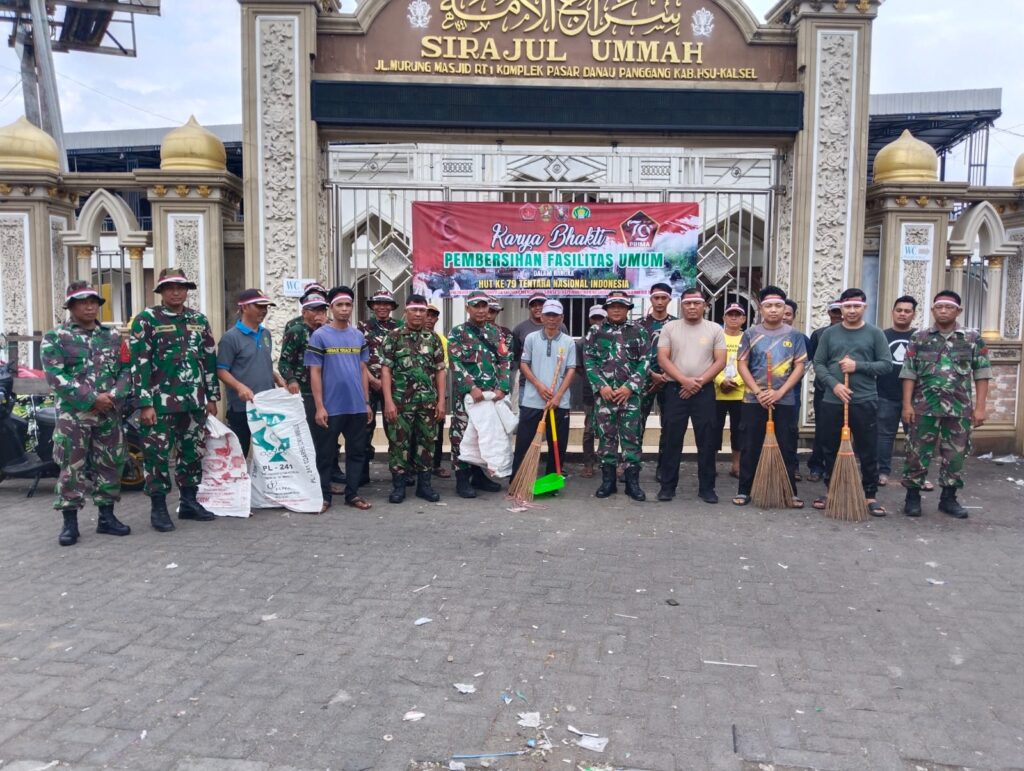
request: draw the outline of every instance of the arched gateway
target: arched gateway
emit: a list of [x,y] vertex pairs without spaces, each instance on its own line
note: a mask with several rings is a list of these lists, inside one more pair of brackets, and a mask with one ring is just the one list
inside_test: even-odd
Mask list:
[[287,280],[316,276],[373,288],[376,282],[400,290],[411,283],[422,246],[413,236],[413,202],[528,202],[554,206],[600,202],[697,204],[697,279],[713,294],[748,294],[769,279],[784,286],[809,309],[803,319],[808,328],[822,321],[827,300],[861,276],[867,148],[867,106],[870,33],[878,0],[819,2],[783,0],[760,25],[741,0],[687,0],[579,5],[457,0],[368,0],[352,15],[339,14],[335,2],[242,0],[247,272],[250,283],[280,292]]

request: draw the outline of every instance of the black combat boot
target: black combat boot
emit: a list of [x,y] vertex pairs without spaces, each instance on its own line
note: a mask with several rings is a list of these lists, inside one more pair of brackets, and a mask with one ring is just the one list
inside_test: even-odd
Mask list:
[[954,518],[963,519],[969,516],[968,511],[958,502],[956,494],[958,489],[954,486],[943,487],[938,506],[939,510]]
[[599,498],[605,498],[612,494],[617,492],[616,475],[616,469],[615,465],[603,464],[601,466],[602,482],[594,495]]
[[118,536],[127,536],[131,532],[130,527],[119,521],[114,514],[112,504],[98,506],[99,513],[96,531],[99,534],[108,534]]
[[170,517],[166,505],[166,496],[162,494],[151,496],[151,524],[154,529],[160,532],[169,532],[175,530],[175,526]]
[[909,517],[920,517],[922,514],[922,502],[920,490],[917,488],[907,488],[905,498],[903,513]]
[[432,472],[428,471],[419,471],[416,477],[416,486],[415,495],[429,502],[436,502],[440,500],[440,496],[432,487],[431,480]]
[[74,545],[80,537],[78,526],[77,516],[78,510],[74,508],[67,508],[62,510],[63,522],[63,527],[59,535],[59,545],[66,546]]
[[179,519],[184,519],[200,521],[210,521],[214,519],[214,514],[201,505],[196,498],[197,494],[198,488],[194,486],[179,488],[179,503],[177,508],[177,512]]
[[407,487],[412,486],[416,484],[416,478],[414,474],[410,474],[405,476],[405,484]]
[[405,475],[392,473],[392,490],[388,499],[390,503],[397,504],[403,502],[406,496],[406,479]]
[[633,465],[626,469],[624,477],[625,491],[628,496],[635,501],[641,502],[646,500],[645,492],[639,487],[639,479],[640,467]]
[[487,492],[498,492],[502,490],[502,485],[488,478],[482,469],[478,466],[473,466],[471,470],[471,483],[474,488]]
[[458,469],[455,474],[456,480],[456,491],[459,496],[463,498],[473,498],[477,497],[476,491],[471,483],[471,469]]

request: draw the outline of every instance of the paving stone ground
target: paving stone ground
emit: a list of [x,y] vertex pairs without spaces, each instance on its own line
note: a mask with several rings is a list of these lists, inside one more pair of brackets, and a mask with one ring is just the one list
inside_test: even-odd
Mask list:
[[[26,500],[27,482],[0,484],[0,769],[92,768],[251,771],[266,769],[395,769],[446,767],[453,754],[525,751],[527,738],[551,738],[552,752],[495,759],[491,769],[630,768],[664,771],[699,769],[1000,769],[1024,767],[1024,488],[1006,479],[1024,477],[1024,466],[971,460],[968,467],[970,520],[955,521],[934,511],[938,493],[926,496],[926,515],[915,521],[897,514],[900,488],[882,489],[891,516],[857,525],[833,522],[814,510],[770,512],[730,505],[731,484],[721,483],[722,505],[697,502],[692,463],[686,462],[677,501],[657,504],[650,467],[642,477],[651,502],[593,498],[596,481],[570,477],[565,494],[539,508],[513,514],[497,493],[469,502],[455,497],[452,482],[437,482],[446,505],[388,504],[383,482],[368,488],[369,513],[337,506],[322,517],[265,510],[249,520],[180,523],[176,532],[159,535],[148,526],[146,497],[129,493],[119,511],[134,532],[126,539],[95,535],[93,508],[83,516],[83,540],[73,548],[58,547],[59,515],[51,510],[49,492]],[[610,739],[603,754],[572,746],[569,725]],[[517,725],[518,712],[539,711],[543,733]],[[461,695],[452,684],[471,683],[477,692]],[[402,721],[409,710],[426,713],[419,722]]]

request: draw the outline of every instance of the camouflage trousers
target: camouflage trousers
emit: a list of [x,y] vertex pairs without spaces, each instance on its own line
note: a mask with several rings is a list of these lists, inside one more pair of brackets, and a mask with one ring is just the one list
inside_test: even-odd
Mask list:
[[641,461],[641,397],[635,393],[623,404],[619,405],[598,397],[594,409],[595,432],[598,444],[597,453],[602,465],[616,465],[620,445],[623,461],[630,465],[639,465]]
[[[427,472],[433,470],[433,450],[439,428],[436,419],[435,404],[405,405],[399,412],[396,419],[386,423],[385,427],[389,442],[388,463],[392,474],[409,475],[418,472]],[[415,447],[415,454],[410,459],[411,447]]]
[[176,454],[174,478],[178,488],[198,486],[202,477],[201,461],[204,448],[206,413],[202,412],[157,413],[155,424],[151,426],[141,425],[140,432],[143,448],[143,462],[145,474],[144,492],[148,495],[165,495],[171,490],[170,465],[172,452]]
[[111,505],[120,499],[120,482],[124,461],[124,448],[120,415],[116,413],[81,420],[65,413],[59,414],[53,437],[53,458],[60,468],[60,474],[56,485],[54,509],[82,508],[89,491],[96,506]]
[[963,487],[962,471],[965,458],[970,453],[971,419],[966,417],[934,416],[927,415],[916,417],[907,438],[902,485],[910,489],[921,489],[925,482],[933,455],[938,452],[940,459],[938,483],[942,487]]
[[465,463],[458,460],[461,442],[468,424],[468,416],[465,409],[464,399],[466,394],[453,393],[452,415],[450,425],[450,438],[452,458],[452,466],[454,470],[466,470],[472,468],[471,464]]

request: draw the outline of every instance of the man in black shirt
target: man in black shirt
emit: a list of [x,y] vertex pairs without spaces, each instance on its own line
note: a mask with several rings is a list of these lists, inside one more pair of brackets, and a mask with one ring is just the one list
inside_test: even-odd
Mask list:
[[[821,404],[824,394],[824,386],[815,378],[813,388],[812,401],[815,418],[815,427],[811,454],[808,460],[808,481],[813,482],[820,481],[824,475],[825,467],[820,436],[821,421],[819,420]],[[808,362],[813,362],[815,352],[822,333],[830,327],[822,327],[812,331],[807,347]],[[838,300],[828,304],[829,326],[842,322],[842,307]]]
[[902,387],[899,375],[902,368],[904,357],[911,338],[915,331],[912,326],[918,303],[912,296],[904,295],[895,301],[891,314],[892,326],[883,331],[889,345],[893,368],[889,374],[879,377],[876,383],[878,394],[878,418],[877,449],[879,478],[878,485],[886,486],[892,471],[891,465],[894,440],[900,421],[902,406]]

